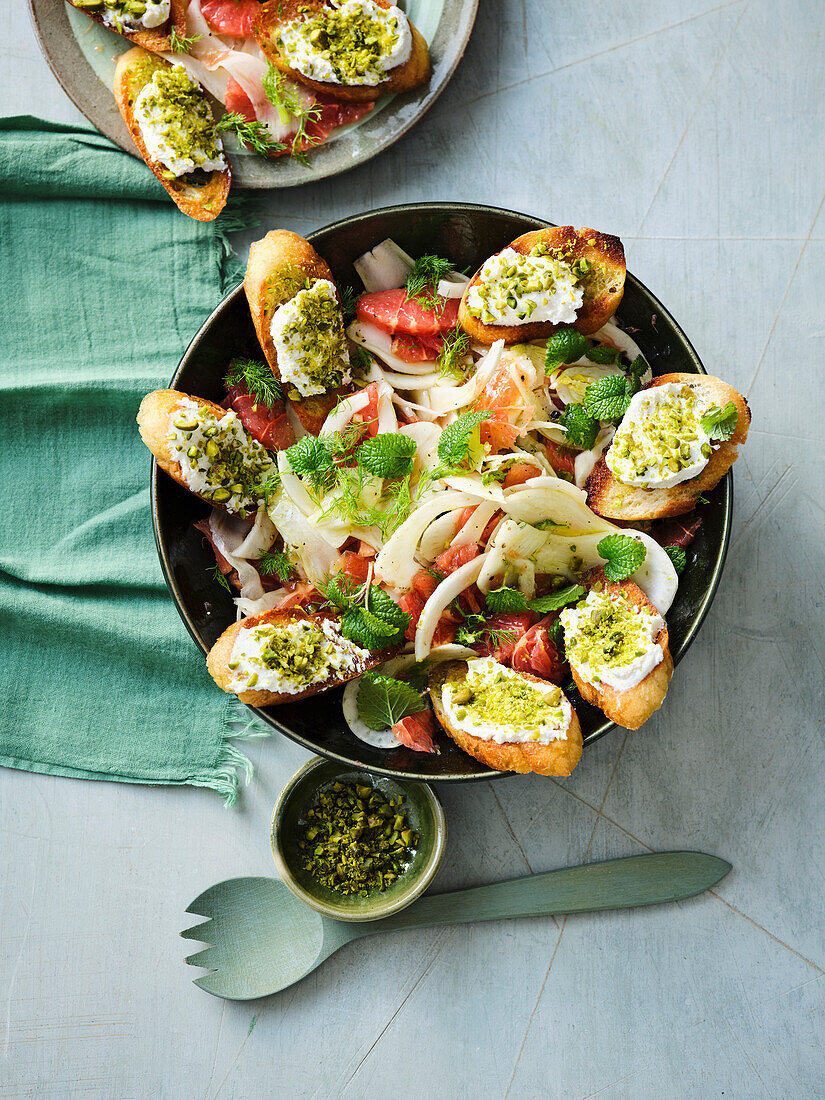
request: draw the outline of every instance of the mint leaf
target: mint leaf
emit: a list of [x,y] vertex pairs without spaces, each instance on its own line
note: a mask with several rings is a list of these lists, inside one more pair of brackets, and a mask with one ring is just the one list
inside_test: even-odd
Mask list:
[[641,541],[631,536],[619,534],[614,534],[604,537],[597,545],[597,551],[606,561],[604,572],[607,579],[613,582],[618,582],[632,575],[643,563],[646,557],[646,550]]
[[587,352],[589,346],[586,338],[573,327],[563,326],[555,331],[546,341],[545,370],[547,374],[562,365],[575,362]]
[[581,599],[585,594],[585,589],[579,585],[571,585],[563,589],[529,601],[529,608],[540,614],[545,614],[562,608]]
[[472,432],[477,431],[479,424],[491,418],[492,412],[488,410],[467,412],[461,415],[442,432],[438,445],[438,452],[439,458],[444,465],[450,467],[459,467],[467,460],[470,450]]
[[385,590],[379,586],[372,584],[368,590],[366,600],[367,609],[387,623],[394,627],[395,639],[399,641],[411,621],[411,616],[401,608]]
[[558,618],[548,627],[548,635],[557,652],[559,657],[562,661],[566,660],[563,625],[560,617]]
[[584,405],[579,403],[571,403],[567,405],[558,423],[566,429],[567,443],[581,450],[590,450],[593,446],[599,430],[599,424],[588,412]]
[[333,457],[322,439],[307,435],[287,449],[285,453],[293,472],[300,477],[308,479],[317,490],[327,487],[333,478]]
[[626,371],[628,379],[629,391],[631,395],[636,393],[641,388],[641,379],[648,370],[648,365],[643,356],[639,355],[631,363]]
[[402,477],[411,472],[413,465],[413,459],[417,449],[415,441],[408,436],[398,434],[382,433],[365,441],[358,449],[356,457],[357,465],[377,477],[393,479]]
[[724,441],[729,440],[735,431],[738,419],[738,413],[734,403],[730,400],[722,410],[715,405],[709,407],[702,416],[700,422],[702,428],[712,440]]
[[600,345],[589,349],[586,353],[587,359],[595,364],[604,365],[612,365],[617,364],[621,353],[619,349],[604,345]]
[[426,709],[427,704],[421,693],[404,681],[372,672],[366,672],[362,677],[357,696],[357,708],[360,719],[372,730],[383,730],[387,729],[403,718]]
[[386,621],[373,613],[366,608],[361,608],[360,612],[363,622],[366,626],[376,637],[389,639],[397,634],[397,629],[393,624]]
[[266,551],[261,557],[258,562],[258,570],[261,575],[276,575],[279,579],[283,581],[287,580],[294,570],[292,564],[286,553],[279,551]]
[[630,404],[631,397],[627,380],[623,374],[611,374],[588,385],[585,394],[585,406],[589,414],[596,419],[605,422],[620,420]]
[[671,561],[677,574],[681,575],[686,566],[686,553],[684,549],[676,546],[665,546],[664,549]]
[[528,604],[523,594],[516,589],[504,586],[488,591],[486,598],[486,609],[493,613],[515,613],[528,611]]

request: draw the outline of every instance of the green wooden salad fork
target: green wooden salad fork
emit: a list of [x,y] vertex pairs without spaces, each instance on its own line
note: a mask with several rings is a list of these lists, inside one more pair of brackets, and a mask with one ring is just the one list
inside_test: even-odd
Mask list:
[[674,851],[611,860],[418,899],[402,912],[372,923],[350,923],[326,918],[303,904],[279,880],[263,877],[232,878],[212,886],[191,903],[186,912],[210,918],[180,935],[209,945],[185,961],[212,971],[194,980],[196,985],[217,996],[233,1000],[249,1000],[278,992],[303,978],[348,941],[381,932],[393,932],[408,928],[554,914],[558,915],[655,904],[691,897],[714,885],[730,871],[732,865],[717,857],[699,852]]

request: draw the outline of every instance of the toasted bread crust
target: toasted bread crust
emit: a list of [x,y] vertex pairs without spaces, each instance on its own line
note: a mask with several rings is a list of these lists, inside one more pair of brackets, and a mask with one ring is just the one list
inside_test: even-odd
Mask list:
[[100,15],[82,8],[72,0],[68,1],[93,21],[118,34],[145,50],[156,53],[170,52],[172,48],[171,35],[173,28],[181,38],[186,36],[186,0],[170,0],[170,18],[163,24],[154,28],[126,32],[118,31],[116,27],[107,25]]
[[134,113],[134,102],[140,91],[158,68],[172,68],[165,59],[156,56],[139,47],[135,47],[120,56],[116,66],[113,88],[114,95],[123,119],[142,158],[182,212],[193,219],[205,222],[214,220],[225,206],[231,183],[231,168],[211,172],[206,184],[202,188],[186,183],[184,178],[165,179],[163,166],[150,158]]
[[[585,335],[595,332],[605,324],[617,309],[623,296],[626,268],[623,245],[619,238],[587,228],[576,229],[570,225],[527,232],[508,246],[525,256],[540,243],[553,250],[562,250],[567,260],[587,259],[591,264],[590,272],[582,279],[585,296],[573,327]],[[459,307],[459,322],[472,339],[488,345],[502,339],[508,344],[546,338],[562,326],[549,322],[529,322],[518,325],[487,325],[471,314],[466,306],[469,289],[478,283],[480,272],[479,268],[466,288]]]
[[[423,84],[430,78],[431,68],[427,43],[416,27],[409,21],[412,40],[411,53],[407,61],[391,70],[387,79],[374,86],[356,86],[313,80],[286,63],[274,43],[280,26],[310,13],[315,14],[331,6],[327,0],[267,0],[253,22],[253,34],[266,57],[284,74],[292,80],[319,92],[334,95],[336,99],[351,102],[372,102],[387,94],[404,92]],[[392,6],[389,0],[375,0],[379,7],[388,8]]]
[[[265,237],[251,245],[244,281],[244,288],[256,333],[267,362],[274,376],[282,382],[277,361],[277,354],[270,332],[271,318],[276,309],[294,296],[304,285],[306,279],[325,279],[336,283],[327,264],[304,238],[288,230],[271,230]],[[339,387],[322,394],[304,398],[290,403],[302,425],[310,434],[317,435],[329,413],[349,387]]]
[[[566,739],[552,742],[546,745],[533,743],[496,743],[453,728],[442,704],[442,687],[450,672],[468,668],[465,661],[446,662],[435,669],[430,678],[430,693],[436,717],[453,741],[464,751],[485,765],[496,770],[522,773],[533,772],[547,776],[569,776],[581,757],[583,744],[581,729],[577,715],[573,711]],[[523,679],[544,685],[548,682],[528,674],[520,673]]]
[[630,522],[639,520],[672,517],[691,511],[696,505],[698,498],[715,487],[737,459],[739,445],[747,440],[751,415],[745,398],[725,382],[712,376],[675,373],[657,377],[644,389],[650,389],[670,383],[687,383],[705,400],[723,407],[730,400],[736,406],[738,415],[737,426],[731,439],[720,444],[698,476],[667,489],[644,489],[622,483],[612,474],[602,454],[586,481],[587,505],[596,513],[611,519]]
[[[235,694],[229,686],[233,675],[228,665],[239,630],[253,628],[263,624],[277,625],[300,620],[320,621],[326,619],[335,619],[335,616],[320,612],[308,613],[295,608],[281,611],[273,610],[238,621],[227,628],[214,644],[207,657],[207,669],[217,685],[226,693]],[[253,706],[275,706],[282,703],[295,702],[335,688],[361,675],[365,671],[385,661],[398,647],[375,654],[363,669],[345,677],[310,686],[305,691],[293,694],[254,690],[238,693],[238,697],[243,703]]]
[[[619,726],[631,730],[636,730],[661,706],[666,696],[673,670],[673,663],[669,648],[668,630],[665,624],[656,639],[663,652],[663,660],[638,684],[632,688],[621,691],[607,685],[595,686],[583,680],[571,664],[571,673],[582,697],[585,701],[600,708],[608,718]],[[617,583],[608,581],[602,568],[591,570],[583,582],[589,589],[599,582],[608,593],[622,595],[637,608],[647,608],[658,613],[656,609],[639,587],[629,579]]]
[[181,465],[175,456],[168,439],[171,418],[181,398],[186,397],[201,406],[208,407],[220,418],[226,413],[225,409],[208,400],[192,395],[183,394],[179,391],[166,389],[151,392],[143,398],[136,418],[141,437],[161,468],[183,487],[213,507],[226,511],[223,507],[193,491],[183,477]]

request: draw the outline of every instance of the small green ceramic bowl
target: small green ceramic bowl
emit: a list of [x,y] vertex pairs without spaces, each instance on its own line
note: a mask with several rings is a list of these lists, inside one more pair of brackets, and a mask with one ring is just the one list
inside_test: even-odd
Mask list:
[[[447,827],[443,806],[431,787],[423,782],[399,781],[317,757],[305,765],[291,778],[282,791],[274,808],[271,825],[271,847],[277,869],[284,883],[294,895],[313,909],[330,918],[353,922],[376,920],[398,912],[418,898],[432,882],[441,864],[446,847]],[[297,846],[298,826],[319,790],[335,782],[370,784],[387,798],[401,795],[404,801],[403,809],[419,838],[419,843],[409,865],[394,883],[385,890],[362,897],[342,895],[319,884],[310,873],[302,868]]]

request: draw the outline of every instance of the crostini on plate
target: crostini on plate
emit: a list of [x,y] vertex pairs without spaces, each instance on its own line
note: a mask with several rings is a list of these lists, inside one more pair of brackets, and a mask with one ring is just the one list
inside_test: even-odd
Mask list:
[[68,0],[73,6],[101,25],[116,32],[143,49],[157,53],[173,51],[174,47],[172,36],[174,31],[180,42],[186,39],[186,0]]
[[268,0],[262,7],[253,24],[253,32],[263,52],[277,68],[291,79],[322,93],[334,94],[339,99],[358,102],[374,101],[387,94],[408,91],[426,82],[431,72],[427,42],[401,9],[385,0]]
[[608,448],[597,461],[586,483],[588,507],[602,516],[627,522],[676,516],[693,510],[702,495],[715,487],[737,459],[739,446],[747,440],[751,414],[744,397],[728,384],[712,376],[688,374],[669,374],[658,376],[634,395]]
[[137,417],[141,437],[161,468],[186,489],[220,510],[242,516],[255,512],[266,500],[266,480],[278,472],[270,453],[248,433],[234,410],[226,409],[205,399],[171,390],[156,390],[143,398]]
[[626,729],[637,730],[664,702],[673,670],[673,663],[668,644],[668,631],[663,618],[638,585],[628,579],[610,583],[602,568],[590,571],[583,583],[588,589],[588,595],[574,607],[563,610],[560,615],[566,652],[573,678],[583,699],[601,709],[610,720]]
[[506,345],[548,337],[561,326],[571,326],[586,336],[602,328],[618,308],[622,298],[626,273],[624,250],[620,239],[591,229],[562,226],[528,232],[486,261],[472,278],[463,293],[459,311],[459,322],[471,338],[487,345],[503,339]]
[[387,659],[387,650],[374,653],[359,646],[342,634],[338,618],[330,614],[293,609],[269,611],[232,624],[217,640],[208,654],[207,667],[216,684],[225,692],[237,694],[241,702],[254,706],[271,706],[303,699],[344,684]]
[[298,418],[307,431],[317,435],[329,413],[351,382],[349,353],[337,288],[328,265],[305,239],[287,230],[273,230],[251,246],[244,282],[244,287],[255,329],[262,349],[273,375],[278,379]]
[[183,213],[198,221],[210,221],[216,218],[226,204],[231,182],[231,170],[224,154],[222,140],[216,128],[212,107],[204,91],[181,65],[174,66],[162,58],[139,47],[135,47],[120,56],[116,65],[113,92],[121,114],[140,155]]
[[581,757],[583,742],[578,717],[559,686],[537,677],[508,668],[491,657],[480,657],[465,661],[452,661],[437,666],[430,675],[429,690],[436,717],[443,728],[460,748],[484,764],[498,771],[533,772],[547,776],[569,776]]

